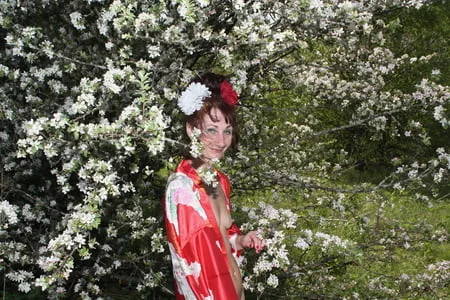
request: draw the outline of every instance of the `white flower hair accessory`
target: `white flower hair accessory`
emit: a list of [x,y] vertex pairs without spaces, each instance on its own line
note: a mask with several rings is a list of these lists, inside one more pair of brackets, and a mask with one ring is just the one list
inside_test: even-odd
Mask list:
[[178,105],[183,113],[187,115],[192,115],[196,111],[200,110],[203,104],[203,100],[211,95],[211,91],[203,84],[194,82],[195,83],[191,83],[181,95],[178,100]]

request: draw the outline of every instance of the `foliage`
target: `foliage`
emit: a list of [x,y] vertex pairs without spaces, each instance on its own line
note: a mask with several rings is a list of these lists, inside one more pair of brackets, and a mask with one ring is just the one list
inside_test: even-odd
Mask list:
[[[0,198],[0,259],[6,287],[31,295],[40,289],[46,298],[90,298],[135,293],[144,298],[153,295],[171,296],[171,274],[159,207],[167,174],[172,169],[182,144],[180,115],[175,100],[192,77],[205,69],[230,74],[241,95],[242,138],[239,151],[223,163],[235,186],[235,195],[248,204],[237,206],[237,216],[244,229],[260,228],[268,247],[259,257],[248,254],[244,272],[248,297],[282,296],[276,289],[305,298],[366,297],[383,298],[448,296],[448,259],[425,261],[420,270],[385,276],[376,275],[387,260],[399,263],[412,247],[424,252],[436,244],[444,252],[448,234],[448,222],[441,225],[426,221],[401,223],[386,210],[396,204],[385,191],[415,196],[410,201],[424,206],[446,205],[450,158],[443,134],[448,133],[449,87],[438,74],[439,53],[400,51],[394,40],[397,28],[387,13],[429,9],[424,1],[211,1],[205,0],[137,1],[133,0],[19,1],[0,0],[0,95],[1,183]],[[388,166],[374,178],[349,182],[357,162],[370,160],[372,155]],[[376,262],[361,279],[356,267],[367,264],[372,257]],[[252,193],[266,200],[254,201]],[[415,76],[403,77],[411,69]],[[425,154],[415,155],[417,148]],[[406,140],[409,147],[400,148]]]

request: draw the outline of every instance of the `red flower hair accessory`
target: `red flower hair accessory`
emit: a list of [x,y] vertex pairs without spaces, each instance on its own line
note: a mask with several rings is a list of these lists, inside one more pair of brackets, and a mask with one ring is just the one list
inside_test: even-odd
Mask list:
[[225,80],[221,83],[220,88],[221,96],[223,100],[227,103],[232,106],[234,106],[238,104],[238,96],[237,92],[233,89],[233,86],[227,81]]

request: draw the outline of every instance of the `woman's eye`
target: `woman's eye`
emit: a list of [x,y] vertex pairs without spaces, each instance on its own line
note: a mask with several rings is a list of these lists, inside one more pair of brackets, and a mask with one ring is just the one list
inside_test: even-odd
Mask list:
[[232,135],[232,130],[225,130],[224,133],[226,135]]
[[205,131],[209,134],[213,134],[217,133],[217,130],[213,128],[209,128]]

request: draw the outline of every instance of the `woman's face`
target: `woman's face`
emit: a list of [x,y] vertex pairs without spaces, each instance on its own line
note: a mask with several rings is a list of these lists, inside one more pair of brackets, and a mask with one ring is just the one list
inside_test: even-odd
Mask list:
[[205,159],[219,159],[223,156],[225,152],[230,146],[232,142],[233,134],[233,129],[231,124],[227,123],[225,118],[222,112],[218,108],[213,108],[211,111],[212,120],[208,113],[203,116],[202,133],[200,139],[204,147],[202,154]]

